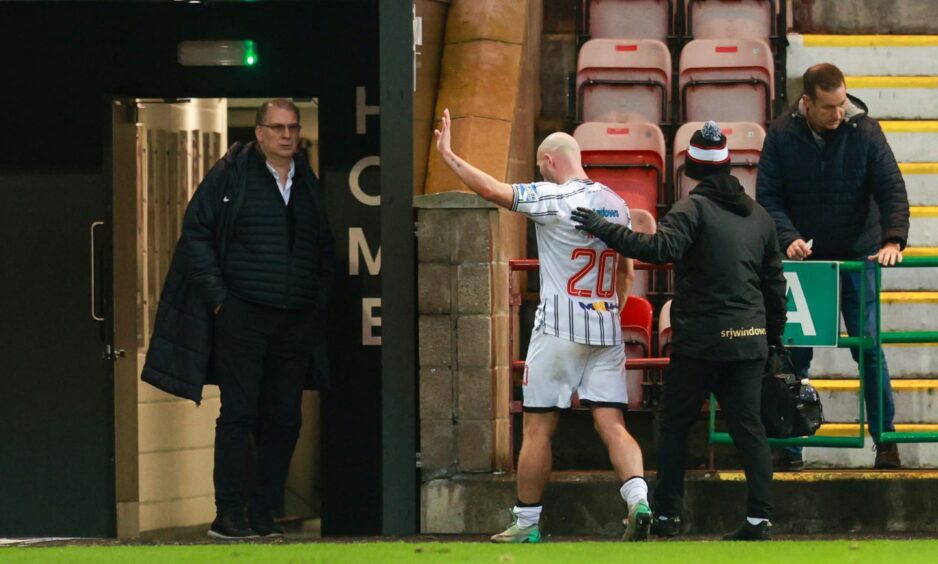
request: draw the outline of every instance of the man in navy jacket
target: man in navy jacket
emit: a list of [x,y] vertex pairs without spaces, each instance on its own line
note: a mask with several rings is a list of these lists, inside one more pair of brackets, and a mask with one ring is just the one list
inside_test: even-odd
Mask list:
[[[775,220],[780,246],[790,260],[876,260],[883,266],[891,266],[901,261],[909,230],[909,205],[905,185],[895,159],[878,122],[867,115],[867,108],[860,100],[847,94],[844,76],[835,65],[824,63],[810,67],[804,74],[804,92],[795,106],[771,124],[760,159],[757,186],[757,200]],[[864,349],[863,360],[868,421],[876,447],[875,468],[894,468],[901,465],[896,444],[879,444],[880,431],[893,431],[894,405],[887,365],[880,346]],[[860,296],[860,272],[843,273],[841,280],[841,308],[848,334],[858,336],[862,323],[868,336],[877,332],[875,284],[875,264],[867,261],[865,296]],[[810,348],[792,348],[791,353],[792,368],[802,377],[807,377],[812,355]],[[800,470],[803,465],[800,449],[786,449],[780,461],[781,469]],[[865,319],[860,319],[860,299],[866,302]],[[883,416],[879,417],[879,393],[883,400]],[[854,359],[859,362],[858,349],[850,349]],[[882,382],[878,381],[881,364]]]

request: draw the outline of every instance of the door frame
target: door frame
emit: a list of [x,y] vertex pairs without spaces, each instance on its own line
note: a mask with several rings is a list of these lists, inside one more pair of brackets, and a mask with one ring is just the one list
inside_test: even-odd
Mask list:
[[[118,538],[133,538],[139,535],[139,456],[138,433],[138,379],[140,372],[137,354],[137,259],[137,214],[136,101],[132,98],[119,97],[110,100],[111,118],[111,146],[106,158],[106,165],[110,162],[112,205],[111,220],[113,237],[111,246],[113,270],[112,300],[113,306],[111,318],[112,350],[115,355],[114,370],[114,465],[116,504],[116,534]],[[133,284],[125,283],[127,279],[133,280]]]
[[[382,196],[380,205],[381,245],[385,256],[395,258],[384,262],[381,280],[395,283],[381,283],[383,334],[381,378],[381,452],[379,456],[381,471],[381,534],[414,535],[419,529],[420,486],[416,456],[419,434],[417,401],[416,273],[413,198],[414,163],[413,158],[414,9],[412,0],[394,0],[379,3],[379,27],[380,151]],[[137,456],[137,382],[139,378],[134,322],[136,296],[116,295],[112,320],[113,341],[116,349],[128,351],[115,365],[115,459],[117,526],[119,537],[136,536],[139,528],[139,472]],[[111,112],[112,146],[105,147],[105,176],[111,180],[109,197],[113,199],[114,232],[123,234],[128,226],[118,222],[118,213],[131,205],[125,198],[135,197],[136,191],[121,191],[114,188],[130,179],[135,182],[136,170],[114,170],[113,144],[131,131],[115,127],[115,101],[137,99],[112,93],[107,102]],[[114,253],[128,253],[131,246],[136,254],[136,232],[133,237],[112,237]],[[200,91],[197,97],[244,97],[236,93],[208,93]],[[121,110],[129,128],[134,124],[132,109],[122,105]],[[118,260],[112,276],[127,276]],[[132,340],[123,333],[127,327],[134,328]],[[344,77],[337,82],[344,87],[350,78]]]

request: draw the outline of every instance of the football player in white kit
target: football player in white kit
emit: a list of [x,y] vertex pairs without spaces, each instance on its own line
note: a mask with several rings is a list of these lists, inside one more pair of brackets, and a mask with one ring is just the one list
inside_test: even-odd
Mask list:
[[523,440],[517,468],[517,505],[512,509],[513,523],[504,531],[491,537],[493,542],[540,542],[539,523],[542,495],[550,477],[552,463],[551,440],[559,420],[559,410],[571,407],[571,394],[578,393],[581,403],[590,407],[596,429],[608,449],[612,464],[623,485],[619,490],[628,508],[624,540],[645,540],[651,523],[641,449],[626,429],[623,412],[627,405],[624,346],[621,333],[619,304],[624,302],[632,272],[631,260],[621,257],[599,240],[576,229],[569,216],[579,205],[595,210],[610,221],[630,226],[629,209],[623,200],[604,185],[589,180],[582,166],[579,146],[572,136],[560,132],[549,135],[537,150],[537,165],[545,182],[510,185],[499,181],[453,154],[451,143],[451,121],[448,109],[443,114],[440,129],[434,131],[437,149],[445,162],[466,185],[483,198],[505,208],[525,214],[536,223],[540,269],[540,300],[527,356],[523,384]]

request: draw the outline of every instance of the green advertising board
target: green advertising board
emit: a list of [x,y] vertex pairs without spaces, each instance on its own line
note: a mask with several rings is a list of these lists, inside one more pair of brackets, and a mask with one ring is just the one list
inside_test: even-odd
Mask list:
[[782,340],[786,346],[825,347],[837,347],[840,323],[840,283],[838,262],[805,261],[784,261],[784,274],[787,284],[787,304],[788,318]]

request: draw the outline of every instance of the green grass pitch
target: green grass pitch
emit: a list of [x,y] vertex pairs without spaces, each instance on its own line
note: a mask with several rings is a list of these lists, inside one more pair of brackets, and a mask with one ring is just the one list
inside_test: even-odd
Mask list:
[[834,541],[777,541],[766,543],[733,543],[713,541],[655,542],[629,544],[608,542],[560,542],[537,545],[494,545],[482,543],[429,543],[379,542],[283,544],[100,546],[79,546],[0,548],[0,560],[3,564],[44,562],[67,563],[177,563],[184,562],[291,563],[365,563],[369,564],[456,563],[586,563],[625,562],[637,564],[756,563],[866,563],[881,564],[892,562],[907,564],[938,562],[938,540],[875,540],[863,541],[838,540]]

